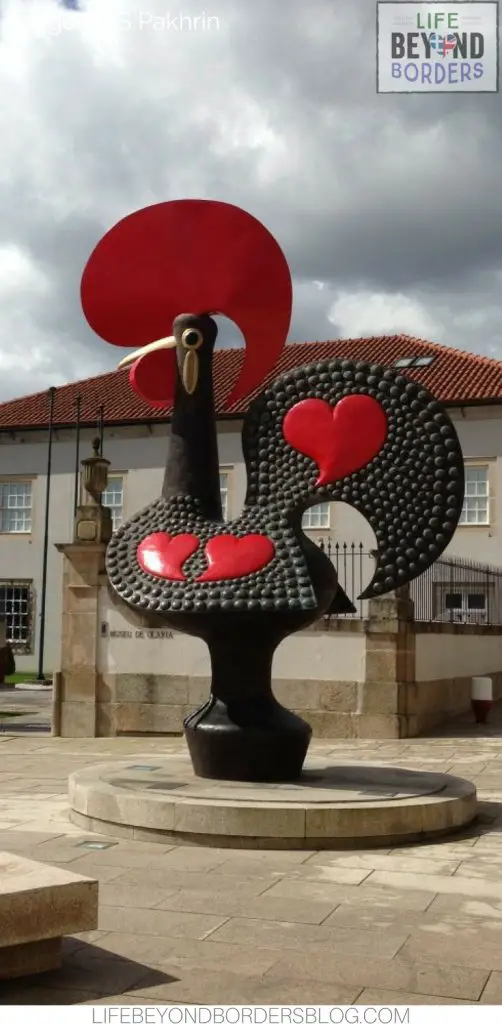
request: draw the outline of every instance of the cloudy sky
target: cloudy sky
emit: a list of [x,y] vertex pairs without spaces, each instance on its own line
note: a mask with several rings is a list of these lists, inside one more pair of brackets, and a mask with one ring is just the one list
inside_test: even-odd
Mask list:
[[215,198],[238,204],[265,222],[281,244],[293,273],[295,297],[291,341],[403,331],[502,359],[502,123],[500,95],[377,95],[375,91],[375,3],[369,0],[185,0],[180,8],[175,0],[81,0],[81,11],[74,0],[0,0],[0,126],[2,145],[0,168],[0,401],[107,370],[122,353],[95,337],[84,321],[79,302],[80,275],[89,254],[103,233],[125,214],[148,204],[181,197]]

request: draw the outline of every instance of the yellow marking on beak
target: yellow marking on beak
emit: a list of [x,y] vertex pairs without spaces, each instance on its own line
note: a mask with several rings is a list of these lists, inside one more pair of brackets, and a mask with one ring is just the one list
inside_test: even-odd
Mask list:
[[142,347],[134,352],[129,354],[120,361],[118,365],[118,370],[134,363],[137,359],[146,354],[152,352],[162,349],[170,349],[176,347],[176,339],[172,336],[158,340]]
[[193,349],[189,349],[186,353],[183,364],[182,376],[184,388],[189,395],[193,394],[197,386],[199,371],[199,358],[196,351]]

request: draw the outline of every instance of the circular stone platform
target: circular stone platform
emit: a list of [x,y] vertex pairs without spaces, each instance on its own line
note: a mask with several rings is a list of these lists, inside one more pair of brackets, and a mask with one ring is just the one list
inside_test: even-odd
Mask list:
[[469,781],[445,775],[405,770],[378,765],[333,764],[324,759],[308,758],[303,776],[296,784],[233,783],[196,778],[188,756],[179,756],[102,764],[76,772],[69,779],[70,818],[87,830],[146,841],[169,842],[228,847],[297,848],[315,849],[353,847],[402,843],[444,834],[467,825],[476,815],[476,789]]

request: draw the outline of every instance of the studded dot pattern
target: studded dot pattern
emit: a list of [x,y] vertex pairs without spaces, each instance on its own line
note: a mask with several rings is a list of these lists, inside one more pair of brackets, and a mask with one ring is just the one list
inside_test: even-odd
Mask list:
[[[140,609],[162,613],[222,610],[315,608],[316,602],[305,559],[291,526],[273,509],[251,508],[231,524],[209,522],[198,514],[197,505],[190,497],[180,495],[168,501],[160,499],[135,516],[114,535],[107,550],[107,564],[110,581],[122,598]],[[275,558],[262,570],[237,579],[210,583],[194,582],[207,566],[204,551],[207,541],[212,537],[229,533],[236,537],[243,537],[251,533],[263,533],[273,541],[276,549]],[[166,531],[171,537],[183,533],[193,533],[201,540],[201,548],[183,564],[187,582],[175,582],[155,578],[140,568],[136,555],[138,544],[145,536],[158,531]]]
[[[182,494],[168,501],[161,498],[120,527],[108,545],[107,564],[111,584],[122,598],[139,609],[163,613],[249,610],[258,611],[314,609],[317,604],[307,561],[299,543],[301,514],[316,502],[343,501],[360,510],[374,530],[379,550],[375,576],[362,596],[371,597],[391,591],[419,575],[438,558],[451,539],[462,509],[464,480],[462,453],[456,432],[444,409],[423,386],[408,380],[397,371],[378,366],[344,361],[332,361],[304,366],[278,379],[253,402],[246,418],[243,433],[243,449],[248,472],[248,494],[242,515],[230,524],[209,522],[201,516],[196,500]],[[388,418],[388,437],[383,447],[365,468],[328,486],[315,487],[318,471],[314,462],[291,447],[283,437],[282,422],[289,408],[307,398],[321,398],[334,406],[341,398],[359,393],[378,399]],[[254,532],[268,535],[276,547],[276,557],[262,570],[239,579],[215,583],[195,583],[195,579],[205,568],[204,546],[211,537],[230,533],[238,538]],[[188,582],[172,582],[154,578],[140,568],[136,554],[139,541],[159,530],[170,534],[195,533],[202,543],[200,549],[183,566]]]

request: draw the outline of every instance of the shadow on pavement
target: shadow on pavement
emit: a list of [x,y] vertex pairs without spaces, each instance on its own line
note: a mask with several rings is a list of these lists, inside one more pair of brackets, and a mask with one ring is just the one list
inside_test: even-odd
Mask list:
[[95,1001],[99,999],[133,995],[137,988],[148,998],[148,988],[176,982],[178,978],[80,940],[69,938],[63,940],[63,963],[61,969],[25,978],[3,982],[0,991],[0,1005],[67,1005]]

